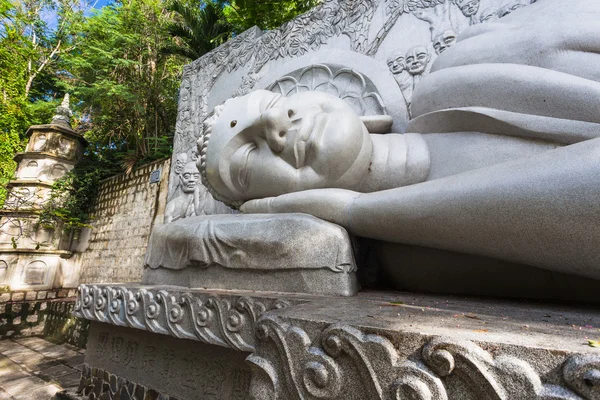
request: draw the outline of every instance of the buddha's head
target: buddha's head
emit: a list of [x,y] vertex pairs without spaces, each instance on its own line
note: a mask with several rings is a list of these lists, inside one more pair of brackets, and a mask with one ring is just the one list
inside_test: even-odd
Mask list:
[[428,52],[426,46],[415,46],[408,51],[406,55],[406,61],[408,72],[412,75],[419,75],[424,72],[431,57]]
[[436,36],[433,41],[433,46],[436,53],[438,55],[442,53],[447,49],[456,43],[457,38],[456,33],[452,30],[445,30]]
[[456,4],[459,8],[465,17],[472,17],[478,12],[480,4],[480,0],[456,0]]
[[405,56],[402,54],[397,53],[392,56],[387,60],[387,64],[390,71],[394,74],[399,74],[403,72],[406,68]]
[[180,183],[181,190],[185,193],[192,193],[196,190],[198,182],[200,178],[200,174],[197,168],[196,163],[192,162],[188,162],[185,166],[182,171],[179,175]]
[[258,90],[242,97],[231,99],[216,108],[204,124],[204,131],[198,142],[199,157],[198,164],[203,182],[216,198],[230,205],[239,206],[246,200],[274,196],[302,190],[321,188],[345,188],[368,170],[372,149],[372,143],[367,130],[360,118],[346,102],[334,96],[320,92],[300,92],[287,97],[265,90]]

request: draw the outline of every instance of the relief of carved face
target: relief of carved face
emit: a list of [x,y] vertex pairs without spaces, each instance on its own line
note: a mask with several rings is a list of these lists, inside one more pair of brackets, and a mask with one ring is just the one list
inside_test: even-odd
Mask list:
[[194,162],[191,162],[187,164],[186,163],[185,167],[179,177],[181,184],[181,188],[184,193],[193,193],[197,186],[198,182],[200,178],[200,174]]
[[427,49],[423,46],[417,46],[412,48],[407,52],[406,56],[406,60],[408,72],[412,75],[418,75],[422,74],[425,70],[428,63],[430,59]]
[[511,4],[503,6],[498,12],[500,18],[504,17],[510,14],[516,10],[525,6],[525,4],[519,3],[514,3],[516,4]]
[[480,4],[480,0],[457,0],[456,3],[465,17],[470,17],[474,15],[478,12]]
[[498,19],[498,12],[497,10],[488,8],[483,11],[480,16],[479,19],[481,23],[494,21]]
[[183,170],[185,166],[187,163],[187,158],[188,158],[186,153],[181,153],[177,155],[175,163],[175,173],[179,175]]
[[406,64],[404,55],[398,55],[400,54],[392,56],[388,59],[387,64],[390,71],[394,74],[398,74],[402,72],[406,69]]
[[327,93],[317,92],[300,92],[287,97],[265,90],[259,90],[242,97],[231,99],[223,107],[214,123],[206,151],[206,178],[216,192],[232,201],[236,201],[267,197],[306,189],[335,187],[348,178],[349,171],[367,170],[372,150],[372,144],[367,130],[353,109],[344,101]]
[[451,30],[446,30],[434,38],[433,46],[436,53],[438,55],[444,52],[448,48],[456,43],[456,33]]

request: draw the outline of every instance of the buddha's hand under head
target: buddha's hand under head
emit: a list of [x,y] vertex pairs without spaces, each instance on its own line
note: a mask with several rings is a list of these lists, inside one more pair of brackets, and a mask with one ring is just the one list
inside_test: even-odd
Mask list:
[[340,189],[314,189],[304,191],[296,192],[268,198],[246,201],[240,208],[243,213],[303,213],[310,214],[316,217],[336,224],[349,229],[349,210],[354,201],[361,193],[348,190]]

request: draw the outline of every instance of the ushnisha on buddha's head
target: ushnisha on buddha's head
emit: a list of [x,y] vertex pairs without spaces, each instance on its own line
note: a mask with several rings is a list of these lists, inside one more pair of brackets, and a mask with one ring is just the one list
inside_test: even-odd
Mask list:
[[198,141],[199,158],[198,165],[203,182],[216,198],[230,205],[238,206],[246,200],[317,188],[345,188],[368,170],[373,146],[367,129],[356,112],[343,100],[323,92],[300,92],[287,97],[265,90],[258,90],[242,97],[234,98],[217,107],[205,122],[203,133]]

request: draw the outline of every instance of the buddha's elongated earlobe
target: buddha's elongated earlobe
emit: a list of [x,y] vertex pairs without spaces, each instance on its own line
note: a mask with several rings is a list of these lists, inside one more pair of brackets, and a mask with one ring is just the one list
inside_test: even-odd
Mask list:
[[369,115],[367,116],[361,116],[359,117],[361,121],[366,127],[369,133],[389,133],[393,124],[393,120],[391,116],[387,115]]

